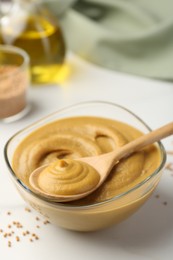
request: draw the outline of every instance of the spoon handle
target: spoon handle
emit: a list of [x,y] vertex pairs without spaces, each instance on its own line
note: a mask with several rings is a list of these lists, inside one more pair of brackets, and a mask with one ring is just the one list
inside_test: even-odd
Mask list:
[[148,145],[160,140],[173,134],[173,122],[171,122],[155,130],[154,130],[147,134],[143,135],[140,137],[123,146],[124,147],[120,148],[118,154],[115,152],[116,161],[117,159],[119,160],[123,157],[125,157],[133,153],[134,152],[139,150]]

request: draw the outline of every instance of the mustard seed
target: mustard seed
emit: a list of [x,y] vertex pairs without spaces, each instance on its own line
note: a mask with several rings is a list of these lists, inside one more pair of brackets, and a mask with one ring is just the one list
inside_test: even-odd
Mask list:
[[11,247],[12,244],[11,241],[8,241],[8,247]]
[[51,223],[47,220],[46,220],[43,222],[45,225]]
[[19,236],[16,236],[16,241],[19,242],[20,240]]
[[25,211],[30,212],[31,212],[31,209],[27,207],[26,206]]

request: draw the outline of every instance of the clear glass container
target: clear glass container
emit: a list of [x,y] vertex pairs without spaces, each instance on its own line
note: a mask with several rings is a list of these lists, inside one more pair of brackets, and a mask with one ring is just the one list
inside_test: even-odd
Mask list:
[[57,83],[61,73],[61,69],[65,58],[66,48],[64,38],[59,23],[57,19],[49,9],[48,5],[44,5],[44,1],[40,0],[14,0],[5,2],[7,1],[1,3],[0,31],[0,44],[9,45],[13,45],[19,47],[23,49],[28,53],[30,57],[32,82],[36,84],[40,84]]
[[30,107],[27,96],[29,85],[30,87],[29,63],[29,57],[27,53],[22,49],[12,46],[0,45],[0,121],[9,122],[15,121],[26,115]]
[[102,229],[120,222],[127,218],[137,211],[151,195],[157,186],[160,179],[166,158],[166,153],[163,146],[159,141],[157,144],[161,157],[159,166],[151,175],[133,187],[122,193],[112,198],[99,203],[90,204],[85,206],[75,206],[68,204],[50,202],[42,197],[33,193],[21,180],[17,178],[13,170],[12,163],[13,155],[18,145],[24,138],[37,129],[44,125],[52,122],[56,120],[68,117],[81,116],[92,116],[103,117],[121,121],[134,127],[145,133],[149,133],[150,129],[141,119],[124,107],[112,103],[96,101],[98,102],[86,102],[69,107],[58,111],[40,120],[14,135],[7,143],[4,150],[6,163],[8,167],[12,181],[23,198],[29,205],[49,219],[55,225],[68,229],[78,231],[92,231]]

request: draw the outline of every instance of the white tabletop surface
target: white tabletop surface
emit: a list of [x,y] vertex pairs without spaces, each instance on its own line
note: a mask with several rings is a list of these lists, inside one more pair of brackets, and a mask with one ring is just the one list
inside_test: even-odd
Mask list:
[[[142,78],[106,70],[84,61],[74,55],[70,54],[67,58],[67,62],[71,68],[71,72],[65,82],[57,86],[53,85],[38,87],[31,86],[29,96],[29,101],[32,106],[30,113],[21,120],[11,123],[6,123],[0,122],[0,223],[0,230],[3,229],[3,232],[11,233],[8,225],[14,221],[20,221],[24,229],[12,229],[17,232],[10,237],[4,238],[4,233],[0,233],[0,259],[23,259],[28,260],[32,259],[49,260],[59,259],[64,260],[98,259],[99,260],[105,259],[109,260],[116,259],[172,259],[173,252],[173,171],[165,170],[159,185],[153,195],[141,209],[127,220],[116,226],[101,231],[89,233],[81,233],[69,231],[56,227],[51,224],[44,225],[44,218],[34,211],[28,213],[25,209],[26,205],[13,186],[9,177],[8,172],[3,155],[3,148],[5,143],[15,132],[32,123],[44,116],[63,107],[83,101],[98,100],[110,101],[125,106],[140,117],[152,128],[156,128],[168,122],[173,120],[173,84],[169,82],[157,81]],[[163,141],[166,150],[173,150],[173,137],[170,137]],[[39,240],[30,241],[31,235],[23,236],[22,232],[28,229],[30,232],[35,233],[39,236]],[[173,163],[173,156],[169,155],[167,161]],[[20,237],[19,243],[15,239],[16,233]],[[8,241],[11,241],[12,246],[8,248]],[[12,215],[7,215],[9,211]],[[39,220],[35,219],[39,216]],[[38,224],[40,228],[36,227]]]

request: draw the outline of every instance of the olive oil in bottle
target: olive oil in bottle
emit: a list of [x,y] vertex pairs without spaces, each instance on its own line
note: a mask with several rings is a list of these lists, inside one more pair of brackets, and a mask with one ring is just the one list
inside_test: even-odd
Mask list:
[[18,47],[22,48],[28,53],[30,57],[31,71],[31,76],[32,82],[38,84],[57,83],[60,76],[62,67],[65,57],[66,48],[62,32],[60,27],[59,27],[57,19],[50,13],[48,9],[44,7],[43,3],[32,0],[24,1],[20,0],[16,0],[13,6],[7,14],[1,18],[0,33],[0,44],[7,44],[14,45]]

